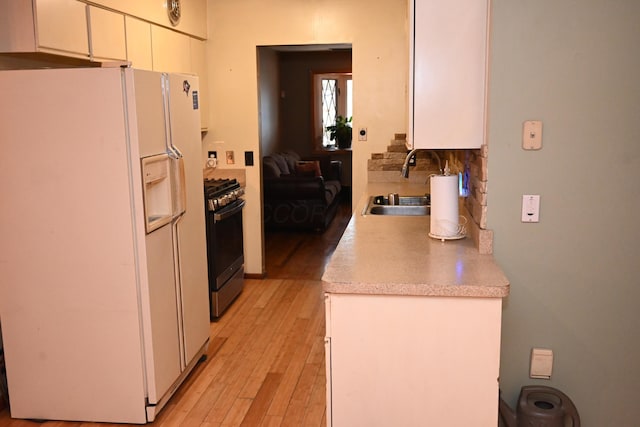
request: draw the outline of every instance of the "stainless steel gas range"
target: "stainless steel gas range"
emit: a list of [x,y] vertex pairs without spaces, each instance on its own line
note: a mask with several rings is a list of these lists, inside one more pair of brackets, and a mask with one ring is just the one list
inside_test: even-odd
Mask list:
[[241,214],[246,201],[242,198],[244,192],[236,179],[213,179],[204,181],[206,219],[207,249],[210,295],[210,305],[211,319],[215,320],[222,314],[242,291],[244,284],[243,220]]

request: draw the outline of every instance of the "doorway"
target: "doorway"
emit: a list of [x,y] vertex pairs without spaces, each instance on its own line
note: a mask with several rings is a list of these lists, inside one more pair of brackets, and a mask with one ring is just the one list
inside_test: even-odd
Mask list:
[[[318,120],[322,120],[321,111],[315,107],[314,76],[321,75],[334,75],[351,76],[352,66],[352,52],[350,44],[333,45],[299,45],[261,46],[257,47],[260,155],[260,160],[266,155],[290,150],[296,152],[303,158],[327,156],[334,160],[341,160],[343,167],[342,184],[348,194],[351,185],[351,152],[322,145],[322,134],[318,132]],[[280,231],[277,235],[263,230],[262,248],[263,258],[263,273],[269,277],[277,273],[278,267],[272,262],[274,258],[267,251],[282,251],[280,262],[285,262],[293,256],[294,252],[287,255],[286,247],[308,248],[310,253],[306,259],[316,254],[318,259],[328,258],[327,251],[333,252],[345,226],[343,213],[339,213],[324,233],[310,231],[305,234],[316,236],[313,243],[303,237],[305,232],[292,232]],[[351,196],[347,195],[344,199],[346,204],[347,219],[351,212]],[[339,230],[337,240],[335,240],[336,230],[328,231],[333,227]],[[261,204],[263,199],[264,191],[261,183]],[[309,274],[319,279],[318,272]],[[312,263],[307,263],[308,269],[313,270]],[[322,271],[326,261],[320,261]],[[331,233],[334,237],[321,238]],[[299,249],[295,254],[301,254]],[[266,262],[269,257],[270,265]],[[317,245],[324,245],[322,249]],[[341,205],[340,212],[344,210]]]

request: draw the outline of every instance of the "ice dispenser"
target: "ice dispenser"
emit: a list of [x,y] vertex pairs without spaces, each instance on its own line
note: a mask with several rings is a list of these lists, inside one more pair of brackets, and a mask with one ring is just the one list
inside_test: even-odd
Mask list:
[[166,154],[162,154],[143,158],[141,161],[143,180],[144,205],[146,222],[146,232],[149,233],[172,221],[173,214],[170,157]]

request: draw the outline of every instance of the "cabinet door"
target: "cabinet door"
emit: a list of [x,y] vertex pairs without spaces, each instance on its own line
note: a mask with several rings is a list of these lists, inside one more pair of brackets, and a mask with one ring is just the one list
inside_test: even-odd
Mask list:
[[206,60],[206,42],[194,38],[190,38],[191,54],[191,72],[199,76],[199,95],[200,105],[201,127],[202,130],[208,130],[208,72]]
[[153,70],[151,34],[151,24],[129,16],[125,16],[127,60],[131,62],[133,67],[137,69]]
[[500,348],[501,302],[500,298],[462,298],[329,294],[326,331],[329,344],[327,348],[328,389],[327,414],[329,424],[335,427],[350,426],[497,426],[498,381]]
[[164,0],[91,0],[90,3],[100,5],[105,8],[118,11],[130,16],[136,17],[150,23],[168,27],[172,27],[181,33],[193,35],[199,38],[207,38],[207,0],[183,0],[180,5],[181,15],[180,21],[176,26],[172,26],[168,17],[167,4],[171,2]]
[[152,44],[153,66],[154,71],[169,72],[187,73],[191,72],[191,48],[188,36],[154,25],[152,27]]
[[91,54],[91,59],[126,60],[125,24],[123,15],[103,9],[90,6],[88,7]]
[[44,50],[52,49],[58,51],[62,51],[66,54],[85,57],[89,57],[89,48],[86,12],[87,5],[73,0],[35,0],[37,44],[39,49]]
[[413,0],[412,17],[413,32],[412,59],[412,91],[410,99],[412,114],[410,118],[410,138],[414,148],[479,148],[484,141],[485,129],[485,107],[488,7],[487,0],[453,0],[445,2],[434,0]]

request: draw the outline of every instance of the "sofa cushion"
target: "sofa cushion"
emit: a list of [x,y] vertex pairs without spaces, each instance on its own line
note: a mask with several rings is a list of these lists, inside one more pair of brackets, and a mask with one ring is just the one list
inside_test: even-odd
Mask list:
[[336,196],[340,193],[341,189],[341,185],[339,181],[334,180],[324,181],[325,189],[325,199],[327,204],[331,204],[334,200]]
[[276,162],[273,158],[269,156],[265,156],[263,159],[263,174],[264,178],[278,178],[281,176],[281,172]]
[[280,153],[280,155],[284,158],[286,162],[290,172],[293,173],[296,169],[296,163],[301,160],[300,156],[295,152],[291,150],[287,150]]
[[275,153],[270,156],[273,158],[277,165],[280,170],[281,175],[282,174],[290,174],[291,172],[288,166],[288,164],[283,155],[278,153]]

